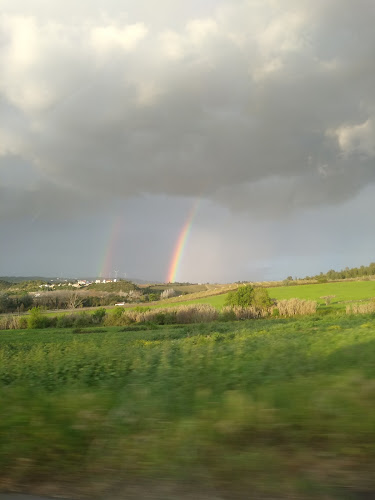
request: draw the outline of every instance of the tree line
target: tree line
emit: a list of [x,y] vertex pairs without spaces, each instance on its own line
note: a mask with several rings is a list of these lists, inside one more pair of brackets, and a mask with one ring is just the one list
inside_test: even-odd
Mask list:
[[354,267],[352,268],[346,267],[345,269],[338,271],[332,270],[332,269],[325,273],[321,272],[321,273],[315,276],[306,276],[306,280],[314,279],[319,280],[326,279],[328,280],[345,279],[363,277],[375,275],[375,263],[371,263],[367,266]]
[[0,314],[16,313],[21,314],[35,307],[37,307],[48,310],[85,308],[92,307],[111,306],[117,303],[139,303],[155,301],[160,299],[162,294],[154,292],[150,293],[146,293],[136,288],[127,291],[109,292],[101,290],[64,290],[48,291],[37,293],[31,293],[25,292],[17,293],[6,291],[0,291]]

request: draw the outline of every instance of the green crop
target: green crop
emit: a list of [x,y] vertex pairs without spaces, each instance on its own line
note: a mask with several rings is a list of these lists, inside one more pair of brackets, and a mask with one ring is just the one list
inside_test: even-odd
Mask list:
[[375,317],[370,315],[346,316],[330,315],[326,317],[312,316],[300,319],[277,319],[166,326],[144,325],[72,329],[17,330],[0,332],[0,488],[12,484],[17,488],[53,482],[65,493],[65,488],[85,487],[88,492],[123,481],[141,482],[158,478],[179,484],[187,480],[201,487],[208,484],[232,498],[251,490],[257,498],[311,498],[321,495],[331,498],[344,498],[342,492],[375,491],[374,470],[375,462]]

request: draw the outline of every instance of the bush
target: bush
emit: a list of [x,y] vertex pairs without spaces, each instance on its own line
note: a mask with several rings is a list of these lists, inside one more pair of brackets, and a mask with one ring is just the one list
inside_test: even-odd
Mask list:
[[156,293],[150,293],[148,296],[148,300],[151,301],[158,301],[160,299],[160,295]]
[[166,289],[161,293],[160,298],[161,299],[167,299],[176,296],[176,291],[173,289]]
[[57,317],[56,327],[59,328],[70,328],[74,325],[75,317],[74,315],[62,315]]
[[79,314],[75,315],[75,319],[74,324],[75,327],[82,327],[89,326],[93,324],[93,315],[89,315],[88,313],[84,312],[80,312]]
[[221,321],[232,321],[236,320],[236,315],[233,309],[234,308],[230,306],[226,306],[222,309],[220,317]]
[[140,313],[147,312],[151,310],[151,308],[147,306],[137,306],[132,309],[135,312]]
[[28,328],[33,329],[45,328],[49,326],[49,321],[47,317],[43,315],[41,310],[39,307],[35,307],[30,310],[29,316],[27,322]]
[[272,314],[271,312],[272,317],[279,317],[280,315],[279,309],[276,307],[275,306],[272,310]]
[[94,312],[92,316],[92,320],[93,324],[101,324],[103,321],[106,314],[106,309],[104,308],[99,308]]

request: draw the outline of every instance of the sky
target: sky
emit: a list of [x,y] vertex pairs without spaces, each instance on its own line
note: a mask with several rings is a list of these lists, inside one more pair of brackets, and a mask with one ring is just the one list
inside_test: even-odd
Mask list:
[[[373,220],[375,192],[375,3],[371,0],[161,0],[157,2],[121,0],[0,0],[0,275],[7,276],[123,277],[162,281],[170,277],[172,263],[177,261],[174,277],[177,281],[212,282],[280,279],[367,264],[375,260],[375,235]],[[176,246],[183,235],[185,243],[177,256]]]

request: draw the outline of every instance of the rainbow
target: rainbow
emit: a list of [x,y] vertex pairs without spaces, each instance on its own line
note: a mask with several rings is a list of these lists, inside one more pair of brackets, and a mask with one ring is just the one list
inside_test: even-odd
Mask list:
[[178,273],[181,262],[186,244],[192,225],[194,218],[198,210],[200,202],[200,198],[194,202],[194,203],[186,219],[178,238],[174,249],[172,258],[169,267],[168,274],[166,280],[167,283],[172,283],[176,281],[176,277]]
[[113,259],[119,235],[121,230],[122,224],[122,217],[123,216],[119,215],[115,217],[113,222],[110,228],[108,243],[105,249],[104,256],[100,268],[98,276],[104,278],[109,278],[113,269]]

